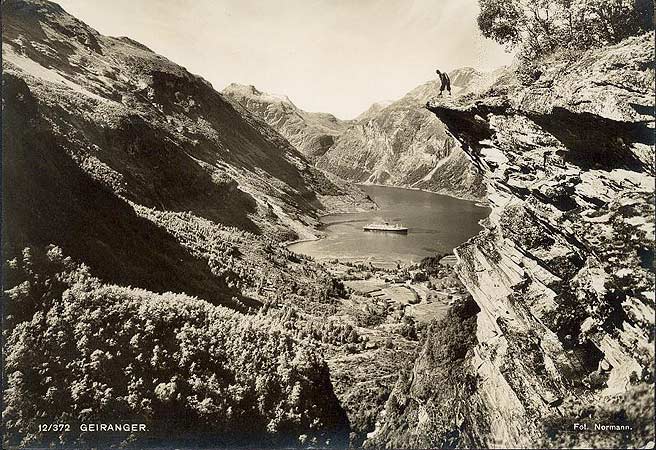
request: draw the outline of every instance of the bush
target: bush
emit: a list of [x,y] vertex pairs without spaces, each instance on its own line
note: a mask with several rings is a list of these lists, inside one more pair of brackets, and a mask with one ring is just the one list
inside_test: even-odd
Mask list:
[[439,262],[445,257],[451,255],[450,253],[439,253],[432,256],[426,257],[421,260],[419,267],[423,272],[429,275],[437,275],[441,269],[445,267]]
[[417,283],[420,282],[424,282],[429,280],[429,276],[424,272],[423,271],[419,271],[414,273],[412,280]]
[[478,25],[483,35],[511,48],[519,48],[522,56],[526,58],[533,58],[550,54],[559,49],[584,49],[617,43],[626,38],[653,29],[653,3],[647,0],[479,0],[480,10]]
[[[157,294],[144,290],[104,284],[61,254],[57,247],[50,247],[46,253],[26,249],[21,260],[14,260],[7,264],[12,285],[4,297],[12,316],[11,327],[5,331],[6,379],[4,405],[5,444],[45,446],[56,443],[88,443],[86,435],[74,431],[57,436],[37,432],[37,423],[114,423],[118,420],[146,424],[150,440],[156,435],[169,444],[174,437],[183,442],[187,436],[200,444],[213,442],[236,443],[292,443],[302,432],[319,438],[348,436],[348,423],[333,393],[326,364],[311,345],[296,340],[262,315],[249,316],[185,295],[168,293]],[[126,436],[121,439],[138,439],[144,435]]]

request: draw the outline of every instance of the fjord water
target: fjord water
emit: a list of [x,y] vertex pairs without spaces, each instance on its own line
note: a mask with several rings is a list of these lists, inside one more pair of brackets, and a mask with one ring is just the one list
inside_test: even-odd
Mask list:
[[[336,258],[342,261],[363,262],[386,265],[393,263],[419,262],[423,257],[450,252],[482,229],[478,222],[489,215],[489,209],[473,202],[417,190],[389,187],[365,185],[361,186],[378,205],[380,209],[367,212],[330,215],[322,217],[322,230],[327,235],[320,240],[300,242],[289,246],[290,250],[322,260]],[[407,235],[375,232],[364,232],[362,227],[370,222],[382,222],[401,223],[410,229]]]

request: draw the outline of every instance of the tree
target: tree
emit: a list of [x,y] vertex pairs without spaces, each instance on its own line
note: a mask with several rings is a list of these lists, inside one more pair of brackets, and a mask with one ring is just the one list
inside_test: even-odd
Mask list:
[[625,38],[653,28],[653,23],[647,23],[644,19],[650,16],[653,18],[653,2],[641,0],[590,0],[586,3],[589,9],[592,25],[592,30],[599,38],[601,42],[613,44],[619,42]]
[[[198,445],[200,435],[209,442],[232,440],[260,446],[264,443],[281,446],[290,446],[299,434],[336,440],[348,437],[348,421],[333,392],[327,366],[314,346],[294,339],[291,332],[265,315],[248,315],[182,294],[158,294],[141,289],[106,284],[91,275],[86,267],[66,258],[58,247],[50,246],[46,250],[25,248],[21,256],[6,263],[7,288],[3,299],[8,311],[3,346],[5,380],[3,414],[5,447],[72,445],[88,446],[88,436],[76,432],[46,433],[39,430],[38,423],[112,422],[118,418],[127,422],[144,423],[149,431],[166,439],[191,439]],[[123,439],[142,439],[146,441],[152,437],[126,434],[95,443],[100,447],[107,448]],[[297,312],[289,307],[284,313],[288,322],[296,321]]]
[[478,25],[482,33],[486,38],[493,39],[503,45],[506,45],[509,49],[514,47],[521,42],[521,28],[518,23],[523,16],[518,4],[515,0],[479,0],[479,3],[481,11],[477,19]]
[[584,49],[617,43],[626,38],[653,29],[653,2],[649,0],[479,0],[480,10],[478,25],[483,35],[500,43],[510,49],[518,48],[523,58],[534,58],[550,54],[559,49],[567,48]]

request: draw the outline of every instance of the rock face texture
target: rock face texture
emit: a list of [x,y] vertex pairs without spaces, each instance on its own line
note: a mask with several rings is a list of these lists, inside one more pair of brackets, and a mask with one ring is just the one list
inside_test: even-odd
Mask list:
[[235,101],[276,130],[309,159],[312,160],[322,155],[334,144],[335,140],[348,126],[351,122],[340,120],[328,113],[307,112],[300,109],[286,96],[278,96],[261,92],[251,85],[241,85],[233,83],[222,91],[223,95],[230,99]]
[[[427,108],[445,124],[445,133],[454,137],[484,175],[492,211],[485,230],[457,249],[459,275],[478,305],[476,343],[462,360],[474,382],[465,400],[454,395],[447,401],[440,397],[447,389],[424,397],[413,395],[426,386],[426,357],[419,358],[407,382],[399,384],[372,442],[374,446],[402,437],[406,442],[435,445],[478,445],[495,447],[594,446],[622,448],[647,445],[653,438],[654,322],[654,33],[650,33],[604,49],[592,50],[571,60],[556,56],[539,64],[539,78],[526,84],[506,76],[485,93],[451,103],[435,101]],[[631,425],[631,433],[574,433],[572,424],[598,421]],[[435,404],[459,411],[447,425],[434,426]],[[444,383],[462,383],[462,377]],[[404,430],[393,425],[406,422]],[[435,362],[434,370],[445,371]]]
[[310,234],[311,226],[328,204],[335,210],[363,200],[365,195],[330,181],[272,128],[224,99],[208,82],[130,39],[103,36],[50,2],[13,0],[2,3],[3,29],[3,122],[4,208],[7,219],[3,225],[3,249],[7,255],[28,245],[61,244],[67,254],[91,265],[94,272],[108,281],[143,286],[158,291],[162,288],[206,296],[223,287],[214,285],[206,265],[187,254],[170,235],[135,215],[131,203],[155,209],[190,213],[214,222],[287,240]]
[[[339,137],[335,143],[317,162],[317,166],[348,180],[359,182],[418,188],[473,199],[481,199],[486,195],[482,175],[472,163],[457,141],[446,130],[441,120],[424,108],[425,103],[439,93],[439,82],[431,81],[416,88],[399,100],[387,105],[375,105],[362,115]],[[454,97],[464,95],[485,85],[501,73],[483,74],[469,68],[451,72],[452,86]]]

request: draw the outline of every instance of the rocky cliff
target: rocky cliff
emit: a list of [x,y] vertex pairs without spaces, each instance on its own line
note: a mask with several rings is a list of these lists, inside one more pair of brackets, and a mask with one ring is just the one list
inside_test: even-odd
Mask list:
[[340,120],[331,114],[327,113],[307,112],[297,107],[288,97],[275,95],[262,92],[250,85],[241,85],[233,83],[222,91],[223,95],[241,105],[276,130],[309,159],[314,159],[324,154],[334,143],[336,139],[348,126],[350,122]]
[[[317,162],[317,166],[346,179],[360,182],[419,188],[466,198],[481,199],[486,194],[482,175],[469,159],[457,141],[449,135],[441,120],[424,108],[425,103],[439,93],[439,82],[430,81],[414,89],[402,98],[388,105],[375,105],[362,115],[347,130],[342,133],[335,143]],[[453,95],[458,96],[480,89],[502,73],[483,74],[468,67],[451,72]]]
[[[476,342],[459,361],[451,363],[451,369],[464,366],[466,375],[447,377],[442,384],[426,378],[427,366],[436,373],[445,373],[444,364],[427,357],[434,340],[429,339],[412,372],[398,383],[370,445],[380,445],[393,441],[433,446],[548,447],[637,447],[653,442],[654,321],[654,33],[650,33],[612,46],[569,57],[564,54],[537,63],[529,78],[504,77],[483,94],[460,99],[454,103],[433,101],[428,109],[445,124],[445,134],[453,136],[485,177],[492,212],[484,231],[457,249],[459,275],[481,311],[476,315]],[[594,423],[628,426],[621,432],[595,432]],[[576,431],[574,423],[587,423],[588,431]],[[435,393],[424,393],[433,382]],[[462,387],[449,395],[452,386]]]

